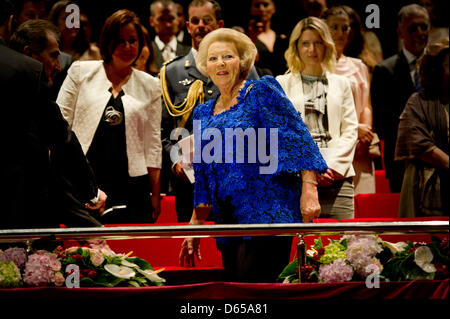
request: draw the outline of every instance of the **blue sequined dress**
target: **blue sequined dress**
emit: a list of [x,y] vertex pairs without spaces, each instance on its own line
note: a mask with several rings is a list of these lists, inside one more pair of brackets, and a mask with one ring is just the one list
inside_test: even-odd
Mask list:
[[[225,112],[214,115],[213,111],[217,99],[210,100],[194,109],[194,130],[196,153],[202,155],[201,161],[197,163],[198,157],[194,161],[195,184],[194,203],[196,208],[200,204],[212,205],[212,218],[216,224],[295,223],[302,221],[299,204],[301,191],[301,184],[296,174],[303,170],[312,170],[318,172],[325,172],[327,166],[300,115],[295,109],[276,80],[271,76],[266,76],[258,80],[247,80],[238,97],[238,103]],[[238,143],[236,136],[231,136],[230,131],[239,132],[239,129],[252,137],[245,137],[245,143]],[[261,174],[261,167],[275,172],[267,174]],[[243,163],[238,162],[238,157],[243,158]],[[270,161],[263,155],[271,155]],[[201,152],[196,148],[201,144]],[[273,147],[277,145],[277,153]]]

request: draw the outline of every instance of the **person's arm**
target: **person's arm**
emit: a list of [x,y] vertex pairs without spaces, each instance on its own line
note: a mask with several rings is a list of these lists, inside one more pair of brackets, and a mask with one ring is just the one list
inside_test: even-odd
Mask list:
[[75,111],[76,104],[80,88],[80,62],[74,62],[69,69],[66,77],[59,91],[58,96],[56,102],[60,108],[62,114],[65,119],[68,123],[70,127],[72,127]]
[[449,155],[444,152],[440,149],[440,148],[436,147],[426,152],[419,156],[420,159],[425,162],[432,165],[437,168],[444,169],[448,171],[449,169]]
[[352,165],[358,134],[358,122],[353,97],[349,80],[345,78],[341,85],[342,92],[338,95],[343,97],[337,101],[337,97],[331,97],[329,91],[329,100],[335,105],[328,105],[328,109],[333,107],[340,108],[340,112],[335,112],[336,115],[340,114],[340,118],[331,118],[330,115],[328,120],[339,121],[339,132],[331,132],[329,133],[339,136],[332,136],[333,146],[333,156],[329,158],[327,163],[332,172],[334,179],[341,179],[347,176],[348,171],[352,169]]
[[[179,262],[180,266],[195,266],[195,257],[201,262],[200,243],[200,237],[189,237],[184,240],[182,244],[181,249],[179,256]],[[212,207],[208,205],[200,204],[198,207],[194,208],[193,212],[189,225],[202,225],[210,214]]]
[[149,91],[148,104],[146,109],[147,113],[147,117],[144,122],[144,134],[143,141],[145,153],[145,160],[150,181],[152,194],[151,198],[153,209],[153,221],[156,221],[160,213],[161,176],[162,156],[161,133],[161,85],[159,79],[152,78],[152,82],[148,83],[150,89]]
[[318,198],[316,175],[315,171],[302,171],[301,175],[302,177],[302,191],[300,199],[300,208],[303,222],[307,223],[311,222],[314,218],[320,217],[320,210],[321,210]]
[[370,84],[368,68],[363,64],[361,63],[362,68],[361,73],[362,78],[360,84],[363,89],[362,95],[363,109],[358,120],[358,141],[367,145],[368,147],[372,141],[374,136],[373,131],[373,114],[370,95]]
[[[431,102],[422,99],[419,94],[413,94],[409,99],[401,115],[398,130],[398,135],[396,143],[395,160],[399,161],[407,159],[419,159],[437,168],[449,170],[449,155],[436,145],[436,141],[440,134],[446,134],[446,132],[435,131],[432,129],[435,124],[437,128],[439,123],[434,124],[428,121],[432,117],[427,114],[427,110],[434,106]],[[439,119],[444,122],[440,125],[445,128],[444,110],[440,110],[442,117]]]
[[69,124],[64,118],[61,112],[59,105],[49,99],[49,91],[47,86],[43,83],[41,86],[39,99],[41,107],[37,113],[38,121],[51,153],[52,163],[66,179],[70,181],[72,194],[81,201],[87,204],[96,197],[99,200],[93,205],[86,205],[87,208],[95,207],[99,208],[103,207],[107,196],[102,192],[100,194],[93,171],[87,160],[76,135],[70,128]]
[[158,168],[153,168],[147,167],[150,180],[151,187],[152,193],[151,198],[153,209],[153,220],[156,221],[160,213],[160,205],[161,197],[160,199],[161,187],[161,173],[160,175],[161,170]]
[[369,145],[372,141],[374,136],[372,126],[372,108],[369,101],[369,104],[365,106],[360,116],[360,117],[358,125],[358,140],[363,143]]

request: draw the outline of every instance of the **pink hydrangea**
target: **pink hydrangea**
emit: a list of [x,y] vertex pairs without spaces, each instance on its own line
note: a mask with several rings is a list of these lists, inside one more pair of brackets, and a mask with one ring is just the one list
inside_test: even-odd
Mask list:
[[371,274],[375,274],[380,275],[383,269],[383,267],[381,263],[378,259],[374,257],[371,260],[364,268],[360,269],[359,274],[364,278],[370,275]]
[[58,272],[55,273],[54,280],[54,284],[57,286],[61,286],[65,283],[65,279],[62,273],[58,271]]
[[369,265],[373,265],[372,269],[381,268],[378,267],[379,261],[375,258],[376,254],[382,251],[382,247],[378,242],[376,236],[370,235],[363,235],[357,236],[353,235],[347,236],[342,237],[347,239],[347,243],[346,258],[354,268],[357,273],[364,278],[373,272],[371,269],[371,271],[367,270]]
[[104,262],[104,258],[102,253],[98,250],[94,249],[91,249],[90,254],[90,258],[91,262],[94,266],[98,267]]
[[23,279],[26,284],[32,286],[44,286],[55,283],[55,273],[61,269],[61,265],[57,259],[56,255],[41,250],[29,256],[28,261],[25,266],[24,274]]
[[353,274],[353,269],[350,265],[345,262],[340,258],[335,260],[329,264],[322,264],[319,269],[319,282],[338,282],[351,281]]
[[14,247],[6,249],[3,253],[0,249],[0,261],[10,261],[14,262],[16,266],[20,269],[23,269],[27,260],[26,251],[24,248]]

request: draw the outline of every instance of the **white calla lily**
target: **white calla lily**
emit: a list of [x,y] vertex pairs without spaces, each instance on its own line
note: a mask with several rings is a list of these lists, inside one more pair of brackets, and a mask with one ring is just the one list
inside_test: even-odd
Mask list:
[[394,254],[395,254],[403,251],[405,247],[409,246],[408,245],[407,243],[403,242],[392,243],[390,242],[384,241],[384,244],[389,248],[393,255]]
[[158,276],[157,273],[158,273],[165,269],[163,268],[155,271],[149,270],[142,270],[139,268],[135,269],[140,273],[142,274],[148,279],[154,282],[166,282],[166,280],[165,279]]
[[435,266],[430,262],[433,260],[433,255],[430,248],[426,246],[422,246],[418,248],[417,248],[415,252],[415,256],[414,260],[417,265],[423,270],[428,273],[431,273],[436,271],[436,270]]
[[134,268],[139,268],[139,266],[126,260],[122,259],[121,262],[122,265],[127,267]]
[[121,266],[114,264],[108,264],[104,266],[105,270],[107,271],[118,278],[129,279],[135,276],[136,273],[130,268],[129,267]]

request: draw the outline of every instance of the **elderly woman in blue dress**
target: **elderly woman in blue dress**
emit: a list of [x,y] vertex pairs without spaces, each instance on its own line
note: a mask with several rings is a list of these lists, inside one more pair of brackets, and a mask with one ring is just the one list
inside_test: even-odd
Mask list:
[[[248,224],[309,222],[320,214],[316,184],[316,173],[326,172],[327,166],[300,116],[273,77],[266,76],[258,80],[245,80],[255,60],[256,48],[247,36],[231,29],[222,28],[210,33],[202,40],[196,61],[199,70],[210,78],[220,90],[220,96],[194,108],[194,121],[195,151],[201,158],[197,162],[194,156],[195,186],[195,206],[190,224],[202,224],[210,214],[215,224]],[[218,247],[222,254],[226,280],[256,282],[274,282],[288,260],[292,241],[289,237],[271,237],[237,238],[217,239]],[[180,255],[180,264],[193,265],[195,256],[200,259],[199,239],[187,238],[183,243]]]

